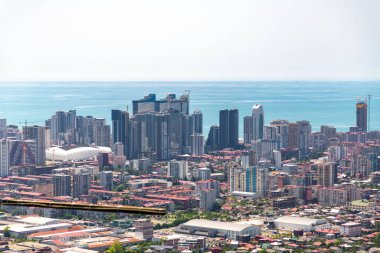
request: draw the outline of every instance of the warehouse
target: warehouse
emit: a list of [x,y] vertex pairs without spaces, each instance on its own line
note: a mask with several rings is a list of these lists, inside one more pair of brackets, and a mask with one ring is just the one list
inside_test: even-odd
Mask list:
[[327,220],[321,219],[314,219],[305,217],[291,216],[285,216],[277,218],[275,221],[274,219],[274,224],[277,229],[284,230],[292,231],[297,230],[301,230],[306,232],[313,231],[319,229],[327,229],[331,228],[331,224],[326,221]]
[[180,225],[176,228],[176,232],[183,233],[191,234],[200,235],[211,237],[226,237],[230,239],[236,239],[241,236],[247,236],[247,235],[252,237],[260,234],[260,229],[258,226],[254,226],[249,224],[241,224],[229,222],[224,222],[214,221],[199,219],[194,219]]

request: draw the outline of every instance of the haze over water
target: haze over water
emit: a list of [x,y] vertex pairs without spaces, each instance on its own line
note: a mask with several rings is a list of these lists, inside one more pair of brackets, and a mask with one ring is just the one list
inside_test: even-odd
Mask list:
[[240,81],[203,81],[189,82],[179,81],[163,82],[158,82],[0,82],[0,118],[6,118],[8,124],[23,125],[18,123],[27,120],[43,126],[45,120],[59,110],[67,111],[71,109],[77,110],[77,115],[85,116],[90,115],[100,118],[106,118],[108,124],[110,124],[111,109],[126,109],[129,105],[129,111],[132,112],[132,100],[141,98],[150,93],[156,93],[158,99],[164,98],[168,93],[175,93],[177,97],[185,92],[185,90],[190,90],[190,111],[200,109],[204,115],[204,132],[207,136],[209,127],[213,124],[218,124],[219,110],[235,108],[239,109],[239,137],[243,136],[243,117],[251,114],[251,109],[254,104],[258,103],[264,106],[266,124],[275,119],[286,119],[290,121],[294,121],[306,119],[311,122],[313,130],[317,131],[322,124],[334,125],[340,131],[347,131],[349,127],[355,125],[355,105],[357,97],[366,97],[370,92],[373,96],[371,103],[371,130],[380,130],[380,82],[302,82],[282,81],[262,82]]

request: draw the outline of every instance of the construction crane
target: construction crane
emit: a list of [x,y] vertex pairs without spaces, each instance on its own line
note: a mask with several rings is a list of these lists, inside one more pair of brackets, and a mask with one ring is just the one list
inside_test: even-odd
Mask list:
[[162,208],[150,208],[133,206],[119,205],[110,205],[90,204],[74,203],[60,202],[40,201],[26,200],[9,198],[0,199],[0,205],[11,206],[37,207],[42,208],[67,209],[70,210],[96,211],[105,212],[126,213],[137,214],[160,215],[166,215],[166,210]]

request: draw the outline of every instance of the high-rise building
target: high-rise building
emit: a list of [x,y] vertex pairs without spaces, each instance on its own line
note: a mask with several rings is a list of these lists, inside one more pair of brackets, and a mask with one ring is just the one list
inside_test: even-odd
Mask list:
[[55,174],[53,177],[53,195],[56,196],[71,196],[72,192],[71,187],[71,177],[70,175],[60,174]]
[[110,147],[110,140],[111,142],[110,135],[110,126],[108,125],[106,125],[106,121],[105,119],[101,119],[95,118],[93,124],[93,137],[95,145],[100,146],[105,146]]
[[268,188],[268,179],[269,169],[271,162],[267,160],[262,160],[261,162],[260,160],[257,170],[257,194],[262,197],[266,197],[267,196]]
[[288,147],[292,149],[294,149],[298,148],[298,133],[297,129],[298,129],[297,123],[289,123],[288,128]]
[[124,154],[124,149],[125,151],[124,144],[120,142],[116,142],[116,144],[115,142],[113,147],[114,153],[114,155],[119,156],[123,156]]
[[323,187],[330,187],[334,186],[335,183],[337,183],[337,169],[336,164],[329,162],[325,163],[318,164],[317,175],[317,183]]
[[187,178],[188,172],[188,162],[186,161],[181,161],[173,160],[168,163],[168,168],[167,175],[172,177],[175,180],[181,179],[182,180]]
[[10,175],[10,166],[11,168],[10,161],[10,156],[11,144],[11,140],[7,139],[0,139],[0,177],[5,177]]
[[5,118],[0,118],[0,139],[5,138],[6,138],[7,123]]
[[43,166],[45,165],[46,161],[46,127],[42,126],[26,126],[24,127],[23,128],[23,138],[24,140],[28,140],[32,139],[35,140],[37,146],[36,151],[36,165]]
[[273,158],[273,151],[275,150],[279,150],[280,148],[280,141],[278,140],[274,140],[258,139],[260,140],[253,141],[252,144],[252,148],[256,153],[256,154],[259,159],[263,159],[272,160]]
[[168,118],[168,122],[167,127],[169,142],[168,141],[169,153],[169,158],[174,157],[183,153],[183,129],[182,125],[183,121],[182,119],[184,115],[180,112],[172,109],[169,111]]
[[36,165],[37,157],[37,144],[35,140],[11,140],[10,142],[11,147],[9,156],[10,162],[10,166],[23,166]]
[[213,209],[213,207],[216,202],[216,190],[214,189],[201,189],[200,192],[200,209],[203,210],[209,211]]
[[356,125],[359,129],[360,131],[367,132],[367,105],[366,101],[360,101],[356,103]]
[[109,153],[105,152],[100,152],[96,157],[98,162],[99,170],[103,170],[108,167],[110,166],[109,155]]
[[322,125],[321,128],[321,133],[324,134],[325,138],[325,142],[328,147],[329,145],[329,140],[336,137],[336,128],[332,126]]
[[203,167],[205,168],[198,168],[197,171],[198,176],[198,180],[210,180],[211,178],[211,169],[209,168]]
[[191,130],[191,134],[196,134],[194,133],[202,134],[203,132],[203,115],[201,111],[199,110],[195,110],[194,113],[190,115],[190,122]]
[[213,150],[215,150],[219,148],[219,126],[217,125],[212,125],[210,128],[208,135],[207,141],[206,142],[206,146],[212,149]]
[[267,139],[272,139],[280,141],[280,148],[287,148],[289,145],[289,122],[286,120],[274,120],[270,122],[269,126],[265,127],[264,128],[264,138]]
[[251,142],[253,138],[253,121],[252,116],[245,116],[244,119],[244,135],[243,137],[244,143],[249,144],[251,144]]
[[303,120],[302,121],[298,121],[296,122],[297,126],[297,133],[298,143],[298,147],[300,151],[300,155],[301,157],[305,157],[309,156],[310,150],[310,140],[311,126],[309,122],[310,121]]
[[135,228],[136,237],[140,239],[149,241],[152,240],[153,236],[153,223],[150,221],[146,219],[139,219],[141,220],[136,220],[134,224]]
[[77,139],[78,143],[83,144],[89,144],[94,143],[94,127],[93,129],[94,121],[95,119],[91,116],[85,116],[87,117],[79,116],[77,118],[77,129],[78,137]]
[[370,170],[370,162],[367,156],[361,155],[353,155],[351,159],[351,176],[353,176],[356,178],[364,179],[368,178]]
[[155,137],[155,145],[154,149],[157,155],[157,159],[160,160],[166,160],[170,159],[169,144],[169,114],[157,114],[155,118],[155,124],[156,128]]
[[52,144],[62,145],[67,144],[74,144],[76,140],[77,119],[76,114],[76,110],[69,110],[68,112],[58,111],[48,120],[46,126],[50,127],[51,131],[51,140]]
[[241,162],[241,167],[244,169],[246,169],[250,167],[250,153],[245,151],[246,152],[242,152],[242,154],[240,158]]
[[189,114],[189,95],[183,95],[177,100],[175,94],[170,94],[164,99],[160,100],[156,100],[156,94],[150,94],[142,99],[132,101],[133,107],[133,114],[145,113],[160,112],[167,112],[171,109],[176,110],[174,111],[180,112],[187,115]]
[[156,94],[149,94],[149,95],[144,97],[143,99],[137,100],[132,101],[133,107],[133,114],[143,113],[150,112],[154,112],[155,110],[155,108]]
[[125,149],[123,153],[125,155],[129,154],[128,153],[126,149],[128,140],[128,131],[129,117],[129,113],[126,111],[116,110],[112,110],[111,112],[112,128],[112,133],[113,143],[121,143],[124,145],[124,149]]
[[203,134],[196,133],[192,135],[191,136],[191,155],[194,156],[200,156],[204,155],[204,147],[205,149],[204,142],[204,138]]
[[105,187],[106,190],[112,190],[113,188],[113,175],[112,171],[102,171],[99,173],[100,181],[100,185],[104,187]]
[[257,104],[253,106],[252,111],[252,119],[253,121],[252,126],[253,132],[252,136],[253,140],[256,140],[263,139],[264,135],[264,115],[263,106],[258,104]]
[[230,110],[224,109],[226,110],[221,110],[219,113],[219,145],[221,149],[228,148],[233,148],[237,146],[238,142],[238,128],[239,130],[238,123],[239,123],[238,116],[238,110],[236,109]]
[[78,174],[74,174],[73,179],[73,197],[79,197],[82,195],[88,195],[89,190],[91,185],[91,175],[87,173],[80,173]]
[[276,169],[279,170],[281,169],[281,164],[282,166],[281,159],[281,151],[277,150],[274,150],[273,153],[273,158],[275,166]]

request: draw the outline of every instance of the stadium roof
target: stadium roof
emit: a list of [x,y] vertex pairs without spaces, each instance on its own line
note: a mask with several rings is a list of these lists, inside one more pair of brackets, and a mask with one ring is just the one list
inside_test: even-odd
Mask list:
[[46,149],[46,159],[50,160],[59,161],[65,161],[74,160],[76,161],[89,159],[94,158],[100,153],[110,153],[111,149],[108,147],[96,146],[98,147],[84,147],[74,148],[69,150],[65,150],[59,147],[53,147]]

